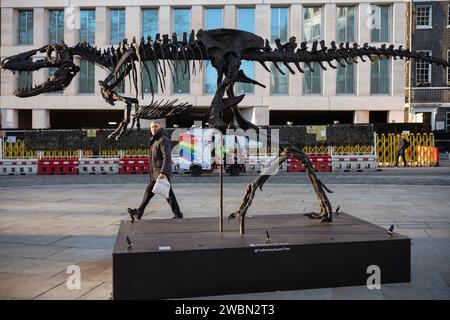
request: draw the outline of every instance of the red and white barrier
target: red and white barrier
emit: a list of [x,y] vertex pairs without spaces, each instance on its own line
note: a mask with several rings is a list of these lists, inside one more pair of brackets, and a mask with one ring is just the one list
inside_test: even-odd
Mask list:
[[331,155],[323,154],[321,155],[308,155],[309,159],[310,159],[315,171],[318,172],[331,172],[332,170],[332,162]]
[[336,155],[332,157],[332,168],[333,172],[356,172],[373,171],[377,171],[376,156],[372,155]]
[[149,159],[150,158],[147,157],[143,158],[120,158],[119,163],[119,174],[148,174],[150,165],[149,164]]
[[93,159],[85,158],[81,158],[79,166],[79,173],[82,174],[119,174],[119,159],[115,158],[97,158]]
[[[331,172],[332,166],[332,160],[330,155],[324,154],[318,155],[308,155],[313,167],[316,172]],[[301,161],[293,157],[289,157],[287,160],[287,172],[305,172],[306,170],[303,165]]]
[[78,168],[79,162],[78,158],[57,158],[53,159],[38,159],[38,175],[67,175],[78,174]]
[[16,159],[14,160],[0,160],[0,175],[33,175],[37,174],[38,166],[38,159]]

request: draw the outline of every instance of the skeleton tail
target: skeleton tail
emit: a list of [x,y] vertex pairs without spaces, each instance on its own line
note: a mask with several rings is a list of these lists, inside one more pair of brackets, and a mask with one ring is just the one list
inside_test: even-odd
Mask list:
[[284,44],[277,43],[277,48],[273,49],[269,47],[262,52],[248,52],[243,55],[242,59],[260,62],[262,65],[264,62],[281,63],[286,65],[291,73],[293,73],[293,68],[289,67],[290,63],[294,64],[298,71],[302,73],[304,72],[298,64],[303,62],[311,71],[315,71],[312,64],[317,63],[323,70],[327,70],[327,66],[334,69],[338,68],[331,62],[335,62],[343,67],[347,65],[359,62],[358,57],[362,62],[366,62],[365,57],[372,61],[380,59],[393,57],[394,60],[401,59],[422,61],[437,65],[444,67],[450,67],[449,62],[439,58],[431,56],[427,56],[422,52],[418,52],[405,49],[401,45],[397,48],[392,44],[388,46],[385,43],[378,47],[374,46],[370,46],[366,43],[361,46],[356,43],[341,43],[337,46],[335,42],[331,42],[331,46],[328,48],[323,40],[319,42],[314,41],[311,48],[309,49],[306,42],[302,42],[298,49],[295,41],[295,37],[291,37],[288,43]]

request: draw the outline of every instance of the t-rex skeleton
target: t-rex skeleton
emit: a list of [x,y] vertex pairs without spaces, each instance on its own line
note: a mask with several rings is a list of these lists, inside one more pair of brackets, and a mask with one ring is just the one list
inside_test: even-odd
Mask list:
[[[209,110],[209,126],[223,131],[232,124],[223,123],[223,112],[228,109],[232,110],[236,122],[243,130],[254,129],[258,132],[258,127],[245,119],[240,113],[238,105],[245,95],[234,96],[234,83],[247,83],[264,87],[261,83],[248,77],[240,67],[242,60],[255,61],[261,64],[266,71],[271,72],[266,63],[271,62],[279,73],[285,74],[278,64],[283,64],[291,74],[295,73],[293,66],[300,72],[304,72],[300,63],[304,63],[313,72],[312,64],[316,63],[325,71],[327,66],[336,69],[335,62],[343,67],[349,64],[358,62],[358,58],[362,61],[385,58],[415,59],[442,66],[448,67],[449,63],[441,59],[392,45],[388,46],[384,44],[379,47],[346,43],[331,42],[330,47],[326,47],[324,41],[314,41],[310,50],[304,41],[298,49],[295,37],[291,37],[288,42],[283,44],[279,39],[275,40],[276,48],[272,48],[268,41],[252,33],[233,29],[206,30],[192,31],[189,36],[184,32],[180,40],[174,32],[171,36],[157,34],[154,40],[150,37],[137,41],[134,37],[130,44],[125,40],[117,47],[111,46],[103,51],[87,43],[83,42],[70,47],[64,43],[52,44],[3,59],[0,67],[15,72],[31,72],[44,68],[57,67],[56,72],[44,83],[33,88],[18,89],[14,94],[19,97],[29,97],[48,92],[66,89],[80,68],[73,63],[73,57],[77,56],[111,72],[104,80],[99,82],[103,98],[113,106],[118,100],[126,103],[126,117],[109,137],[119,138],[131,121],[139,127],[139,119],[156,119],[173,115],[191,113],[192,105],[175,101],[154,101],[155,85],[159,84],[163,92],[165,85],[165,76],[169,72],[176,81],[180,75],[189,77],[197,72],[196,61],[200,69],[204,61],[209,61],[217,71],[217,88]],[[271,163],[271,170],[277,167],[289,157],[293,156],[302,162],[305,167],[320,203],[320,213],[309,214],[309,218],[317,218],[324,222],[331,222],[333,210],[325,191],[331,192],[317,177],[308,156],[295,146],[281,142],[282,149],[278,158]],[[265,172],[260,175],[247,187],[245,196],[240,207],[227,218],[229,219],[239,216],[241,220],[241,230],[244,223],[245,216],[258,188],[261,188],[270,176]],[[143,97],[144,91],[142,77],[144,71],[148,74],[152,104],[139,107],[139,91]],[[128,75],[135,93],[135,97],[127,97],[114,90],[125,81]],[[152,65],[152,71],[156,72],[154,85],[147,62]],[[43,59],[32,61],[32,57],[37,54],[46,54]],[[130,113],[134,104],[136,112]]]

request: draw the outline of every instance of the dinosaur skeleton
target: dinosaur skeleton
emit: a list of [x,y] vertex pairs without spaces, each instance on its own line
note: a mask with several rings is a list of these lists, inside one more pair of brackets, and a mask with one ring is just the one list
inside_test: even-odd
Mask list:
[[[192,31],[189,36],[184,32],[180,40],[174,32],[171,36],[157,34],[155,38],[142,39],[138,42],[134,37],[129,45],[126,39],[116,47],[112,46],[102,50],[85,42],[79,43],[72,47],[63,43],[52,44],[3,59],[0,64],[0,68],[16,72],[31,72],[44,68],[56,67],[57,71],[42,84],[33,88],[18,89],[14,94],[18,97],[29,97],[44,93],[66,89],[80,68],[72,62],[75,55],[109,71],[109,75],[103,81],[99,81],[102,97],[112,106],[118,101],[126,103],[126,114],[124,119],[110,136],[118,139],[125,131],[130,122],[140,128],[139,119],[153,119],[192,113],[192,104],[173,101],[154,101],[155,86],[158,85],[164,92],[166,75],[170,73],[175,82],[181,77],[189,77],[196,74],[202,67],[202,63],[209,61],[217,71],[217,88],[209,110],[209,126],[224,132],[227,127],[233,127],[232,123],[228,124],[223,121],[223,112],[230,109],[238,126],[244,130],[253,129],[259,132],[258,127],[245,119],[240,112],[238,105],[246,95],[234,96],[234,83],[246,83],[265,87],[265,85],[248,77],[240,67],[242,60],[254,61],[260,63],[266,71],[271,72],[266,63],[272,63],[277,71],[284,75],[280,65],[284,66],[291,74],[295,74],[294,68],[303,74],[301,63],[314,72],[313,63],[317,63],[321,69],[338,68],[333,63],[344,66],[362,61],[394,57],[393,59],[419,60],[449,68],[449,63],[444,60],[407,49],[384,44],[379,47],[346,43],[335,44],[334,40],[328,48],[323,41],[314,41],[310,50],[306,42],[302,42],[297,49],[296,37],[291,37],[288,42],[283,44],[279,39],[275,40],[276,48],[272,48],[268,41],[252,33],[233,29],[206,30]],[[311,218],[321,219],[322,222],[331,222],[333,211],[326,192],[332,192],[317,178],[310,160],[297,146],[281,141],[282,150],[278,158],[273,161],[269,170],[273,170],[291,155],[301,161],[307,172],[320,203],[320,213],[307,214]],[[248,186],[242,203],[238,209],[228,216],[228,220],[240,216],[242,232],[246,213],[251,204],[257,189],[262,187],[270,176],[266,170]],[[144,72],[148,75],[149,87],[152,97],[151,105],[139,106],[139,91],[144,99],[144,91],[142,78]],[[130,81],[130,88],[134,89],[134,97],[127,97],[118,93],[115,88],[123,86],[126,76]],[[33,56],[44,54],[45,58],[33,60]],[[151,72],[156,73],[152,81]],[[136,108],[132,114],[132,106]]]

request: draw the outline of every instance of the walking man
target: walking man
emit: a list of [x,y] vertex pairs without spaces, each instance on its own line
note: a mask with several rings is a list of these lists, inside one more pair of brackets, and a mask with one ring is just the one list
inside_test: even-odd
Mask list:
[[408,141],[399,133],[397,134],[398,142],[398,147],[396,155],[395,164],[396,168],[398,165],[398,160],[401,155],[405,167],[409,166],[408,165],[406,159],[405,152],[407,148],[409,145]]
[[[141,204],[137,209],[127,208],[132,221],[141,219],[145,209],[151,199],[155,195],[152,191],[157,179],[165,177],[170,181],[172,174],[171,146],[170,141],[161,125],[159,121],[151,121],[151,128],[152,138],[150,144],[150,152],[149,156],[150,164],[150,182],[147,187]],[[172,211],[174,215],[173,218],[183,218],[183,214],[181,212],[171,185],[168,199],[166,199],[171,207]]]

